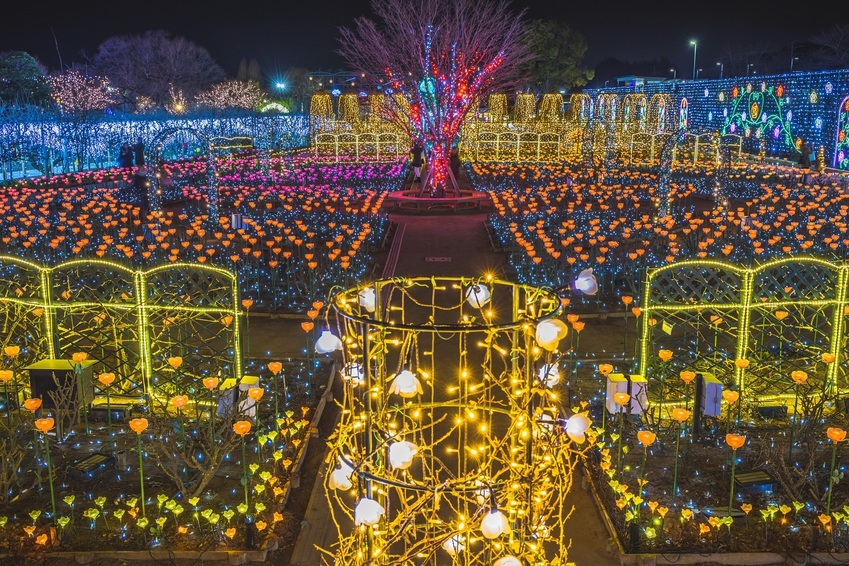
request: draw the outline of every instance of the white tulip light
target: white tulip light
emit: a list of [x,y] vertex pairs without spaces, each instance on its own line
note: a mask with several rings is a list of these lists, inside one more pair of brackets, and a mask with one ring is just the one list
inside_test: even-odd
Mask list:
[[491,297],[490,291],[484,284],[476,284],[468,287],[465,296],[469,305],[475,308],[480,309],[484,307],[489,301]]
[[443,541],[442,548],[451,556],[455,556],[464,550],[465,546],[462,541],[461,535],[455,535]]
[[319,354],[328,354],[334,351],[343,350],[343,345],[341,339],[328,330],[324,330],[321,334],[315,345],[315,351]]
[[583,443],[586,439],[586,432],[589,428],[590,424],[589,418],[584,413],[578,413],[569,418],[566,423],[565,429],[567,434],[572,441],[579,443]]
[[390,444],[389,451],[389,458],[390,464],[393,469],[408,469],[412,463],[414,457],[418,451],[417,445],[408,441],[401,441]]
[[396,375],[392,380],[389,390],[390,394],[395,393],[405,398],[411,398],[423,393],[423,390],[420,382],[410,370],[404,370]]
[[592,268],[589,268],[582,271],[574,281],[574,288],[584,294],[592,296],[598,292],[598,284]]
[[517,558],[513,556],[507,556],[500,558],[493,563],[493,566],[522,566],[522,562]]
[[481,530],[484,537],[488,539],[493,539],[511,531],[507,517],[501,512],[497,510],[490,511],[492,512],[487,513],[481,523]]
[[350,479],[350,472],[346,473],[346,470],[342,469],[334,469],[329,480],[329,486],[334,489],[345,491],[351,489],[353,485]]
[[363,524],[368,525],[373,525],[379,522],[385,511],[384,507],[374,500],[367,498],[363,498],[357,505],[355,511],[355,524],[359,525]]
[[544,385],[549,388],[553,387],[559,383],[560,375],[556,364],[546,364],[539,369],[538,376],[539,381]]
[[353,468],[340,458],[339,461],[340,467],[333,470],[330,477],[329,484],[332,489],[340,489],[344,491],[351,489],[352,485],[350,478],[354,471]]
[[372,313],[375,311],[375,291],[373,287],[369,287],[362,290],[358,293],[358,300],[361,307],[365,308],[367,312]]
[[568,335],[568,327],[562,320],[556,319],[545,319],[538,323],[535,330],[535,338],[540,347],[548,351],[552,351],[556,349],[560,341]]

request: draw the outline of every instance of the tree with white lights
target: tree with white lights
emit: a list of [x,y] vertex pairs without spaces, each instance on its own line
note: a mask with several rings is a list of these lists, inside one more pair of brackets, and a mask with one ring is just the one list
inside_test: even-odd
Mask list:
[[257,81],[247,81],[231,80],[214,85],[208,90],[196,96],[196,102],[198,106],[216,109],[233,109],[256,110],[266,102],[266,96]]
[[510,12],[506,1],[480,2],[473,0],[372,0],[372,10],[382,19],[382,25],[362,16],[355,20],[355,29],[342,28],[340,53],[358,74],[366,74],[362,82],[380,85],[385,95],[384,117],[408,132],[411,138],[424,142],[429,173],[429,186],[439,192],[449,184],[449,164],[450,152],[468,112],[491,92],[509,92],[522,82],[521,68],[532,56],[525,38],[525,27],[521,13]]

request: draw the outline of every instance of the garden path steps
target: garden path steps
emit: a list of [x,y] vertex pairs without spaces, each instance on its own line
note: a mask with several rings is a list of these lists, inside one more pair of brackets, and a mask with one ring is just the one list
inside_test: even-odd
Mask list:
[[[393,241],[397,255],[393,273],[384,272],[382,276],[458,276],[475,277],[492,272],[497,278],[505,278],[506,265],[504,255],[494,250],[485,225],[487,212],[477,211],[430,215],[408,215],[401,213],[389,213],[390,220],[404,228],[396,231],[396,238],[401,237],[400,247]],[[568,524],[572,545],[567,558],[578,566],[619,566],[619,557],[610,552],[609,536],[591,494],[582,487],[581,474],[576,472],[573,488],[567,500],[567,505],[575,505],[575,511]],[[323,566],[322,556],[328,558],[327,563],[333,564],[329,556],[317,550],[316,546],[328,550],[332,549],[336,538],[336,527],[332,519],[324,491],[324,477],[328,469],[326,457],[314,484],[306,513],[291,557],[290,566]],[[385,258],[377,258],[378,263],[386,264]]]

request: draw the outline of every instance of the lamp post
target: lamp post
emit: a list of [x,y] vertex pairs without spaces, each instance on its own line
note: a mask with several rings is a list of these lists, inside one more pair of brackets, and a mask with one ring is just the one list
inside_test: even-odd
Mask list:
[[799,59],[797,58],[799,57],[792,57],[790,61],[790,72],[792,73],[793,71],[794,61]]
[[719,78],[721,79],[723,78],[724,64],[723,62],[717,62],[716,64],[720,67],[720,71]]
[[749,72],[750,68],[754,65],[751,63],[747,63],[746,70],[746,75],[749,76]]
[[693,62],[693,80],[695,80],[697,75],[696,74],[697,72],[696,67],[697,47],[698,43],[697,40],[690,40],[690,45],[692,45],[694,49]]
[[673,79],[674,81],[677,77],[677,71],[675,68],[671,68],[670,71],[671,72],[673,73]]
[[697,69],[695,78],[698,79],[699,74],[704,70],[702,68],[698,68],[700,69]]

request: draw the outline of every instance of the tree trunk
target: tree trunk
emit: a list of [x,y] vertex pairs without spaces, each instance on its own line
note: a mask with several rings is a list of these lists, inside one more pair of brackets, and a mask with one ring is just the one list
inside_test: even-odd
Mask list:
[[448,172],[450,167],[450,153],[451,145],[450,140],[444,139],[428,143],[427,163],[428,171],[428,186],[432,194],[439,197],[446,196],[447,191],[453,195],[454,188],[451,183]]

